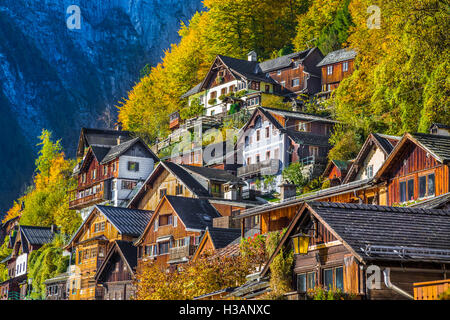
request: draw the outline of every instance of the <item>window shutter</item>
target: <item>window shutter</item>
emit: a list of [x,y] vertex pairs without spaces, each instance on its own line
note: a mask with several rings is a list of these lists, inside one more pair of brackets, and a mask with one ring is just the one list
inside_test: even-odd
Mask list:
[[175,216],[177,215],[173,216],[173,226],[176,227],[177,227],[177,216]]
[[139,171],[139,162],[136,162],[135,169],[136,172]]

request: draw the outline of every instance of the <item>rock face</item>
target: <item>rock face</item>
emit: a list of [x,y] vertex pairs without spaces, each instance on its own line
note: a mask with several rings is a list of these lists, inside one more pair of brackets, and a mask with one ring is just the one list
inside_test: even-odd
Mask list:
[[[106,126],[105,122],[99,119],[105,110],[115,114],[117,102],[123,98],[139,78],[140,70],[147,64],[154,65],[159,62],[165,49],[180,39],[177,33],[181,21],[187,22],[196,11],[204,9],[200,0],[1,0],[0,5],[0,164],[3,171],[0,182],[0,216],[30,181],[36,155],[36,143],[43,127],[52,131],[54,138],[61,138],[68,156],[73,156],[80,126]],[[76,30],[77,12],[66,10],[74,4],[80,9],[80,28]]]

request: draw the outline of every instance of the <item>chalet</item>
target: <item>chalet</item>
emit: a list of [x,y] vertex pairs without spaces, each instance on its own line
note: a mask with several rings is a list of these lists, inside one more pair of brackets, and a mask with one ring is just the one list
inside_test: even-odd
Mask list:
[[5,242],[5,238],[8,236],[12,236],[11,235],[13,231],[18,229],[20,216],[19,216],[12,218],[4,222],[0,225],[0,244],[2,244]]
[[219,249],[225,248],[231,244],[235,244],[239,245],[241,238],[241,230],[233,228],[216,228],[207,228],[204,234],[201,239],[199,244],[194,254],[192,259],[194,261],[203,255],[208,254],[216,254]]
[[318,286],[330,289],[338,289],[363,299],[412,299],[414,282],[441,280],[446,279],[446,271],[450,264],[450,215],[448,211],[351,204],[320,202],[309,202],[304,204],[292,221],[277,247],[259,276],[263,278],[269,275],[271,262],[281,249],[294,248],[294,261],[293,272],[294,288],[299,294],[299,298],[303,299],[308,291]]
[[20,299],[26,296],[31,288],[27,281],[28,265],[28,260],[29,256],[33,251],[37,250],[45,244],[52,241],[56,232],[56,226],[48,227],[25,226],[21,225],[16,234],[14,233],[11,239],[12,249],[12,254],[1,262],[7,265],[9,279],[6,281],[0,284],[0,291],[2,291],[4,299]]
[[354,71],[354,64],[355,58],[357,54],[356,51],[349,49],[342,49],[335,51],[331,52],[324,57],[316,66],[321,69],[321,91],[317,95],[320,97],[328,97],[334,89],[338,87],[340,82]]
[[90,144],[76,172],[78,183],[77,189],[73,190],[70,194],[69,208],[75,210],[79,210],[83,219],[87,217],[95,204],[107,204],[115,206],[125,206],[132,195],[134,190],[144,181],[153,170],[155,162],[160,160],[140,138],[136,138],[124,141],[119,136],[116,141],[116,145],[99,145],[103,140],[92,140],[99,144]]
[[[111,147],[117,145],[117,140],[119,139],[123,142],[125,142],[132,139],[130,131],[113,130],[109,129],[85,128],[81,128],[81,130],[76,154],[78,158],[82,159],[84,157],[90,146],[107,147]],[[75,168],[76,173],[77,168]]]
[[141,235],[134,244],[138,247],[138,268],[142,263],[153,262],[161,266],[175,265],[189,261],[200,241],[200,239],[207,227],[211,228],[213,225],[213,219],[221,216],[218,212],[206,199],[201,199],[176,196],[164,195],[158,205],[152,218]]
[[114,244],[114,240],[133,241],[141,235],[149,221],[153,212],[144,210],[130,209],[118,207],[95,205],[92,211],[72,237],[65,249],[71,252],[75,257],[75,269],[70,276],[70,282],[69,287],[70,293],[69,300],[88,300],[101,299],[103,296],[103,291],[101,286],[96,286],[96,273],[106,257],[107,252]]
[[196,100],[205,107],[207,116],[225,114],[232,109],[238,110],[244,108],[252,110],[261,103],[262,93],[291,97],[303,94],[313,95],[320,90],[320,70],[316,66],[323,56],[317,48],[313,48],[259,63],[255,51],[249,52],[247,60],[233,58],[221,55],[217,56],[202,82],[184,94],[181,99],[188,98],[189,104]]
[[67,284],[69,279],[69,272],[59,274],[52,278],[45,280],[44,283],[46,287],[46,295],[45,300],[67,300],[69,295]]
[[137,265],[137,249],[132,242],[119,240],[116,240],[108,252],[105,259],[99,268],[95,278],[97,285],[103,287],[103,300],[130,300],[135,296],[136,290],[133,283],[135,279],[135,273]]
[[331,160],[328,164],[324,171],[322,175],[322,177],[330,181],[330,186],[336,186],[342,184],[342,182],[345,178],[352,163],[352,161],[338,160]]
[[[280,191],[279,186],[282,181],[282,170],[294,162],[302,162],[305,166],[305,174],[317,175],[317,171],[322,172],[330,146],[328,141],[333,127],[336,121],[316,115],[293,111],[263,107],[258,107],[253,113],[252,117],[241,130],[241,134],[237,142],[238,158],[240,154],[243,166],[238,168],[237,175],[248,183],[249,188],[267,192],[274,190]],[[256,182],[263,180],[264,175],[274,177],[273,182],[258,186]]]
[[403,205],[421,201],[450,192],[450,175],[449,171],[450,155],[450,136],[419,133],[412,134],[406,133],[397,144],[388,157],[373,179],[386,181],[388,193],[387,205]]
[[129,208],[139,208],[149,210],[154,210],[165,194],[169,195],[196,198],[211,198],[235,200],[239,200],[242,181],[224,170],[194,166],[182,165],[167,161],[161,161],[143,184],[139,191],[136,193],[129,203]]

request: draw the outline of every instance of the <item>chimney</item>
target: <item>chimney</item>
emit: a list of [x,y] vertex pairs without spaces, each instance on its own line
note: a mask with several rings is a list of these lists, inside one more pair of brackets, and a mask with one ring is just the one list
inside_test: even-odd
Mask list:
[[120,145],[122,141],[122,137],[120,136],[118,136],[117,141],[117,145]]
[[254,51],[252,51],[248,53],[248,61],[256,62],[257,60],[257,53]]
[[288,181],[283,181],[283,182],[280,186],[279,184],[280,190],[280,196],[281,200],[285,200],[296,196],[296,189],[297,185],[289,183]]

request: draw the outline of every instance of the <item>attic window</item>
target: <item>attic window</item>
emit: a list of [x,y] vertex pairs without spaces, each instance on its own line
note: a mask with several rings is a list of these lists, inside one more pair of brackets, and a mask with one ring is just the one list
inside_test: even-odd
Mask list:
[[331,65],[329,66],[327,66],[327,75],[331,75],[333,72],[333,66]]
[[139,162],[128,161],[128,169],[129,171],[138,172],[139,170]]
[[343,62],[342,66],[342,70],[343,72],[347,72],[348,70],[348,62]]

